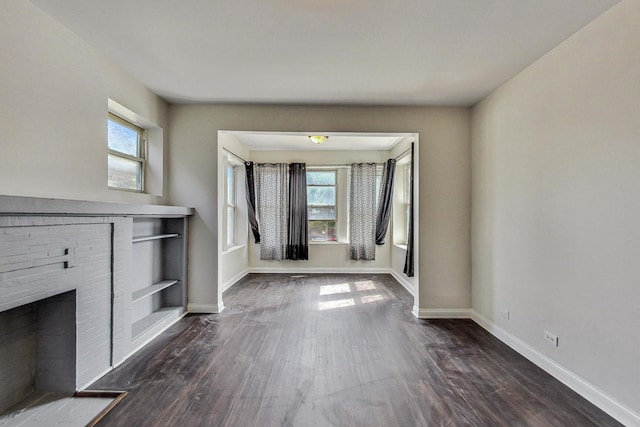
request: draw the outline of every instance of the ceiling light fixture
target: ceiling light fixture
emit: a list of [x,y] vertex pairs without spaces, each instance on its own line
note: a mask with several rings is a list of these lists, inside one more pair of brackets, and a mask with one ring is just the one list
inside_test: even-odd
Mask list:
[[309,138],[314,144],[319,144],[317,145],[324,143],[328,138],[328,136],[320,135],[310,135]]

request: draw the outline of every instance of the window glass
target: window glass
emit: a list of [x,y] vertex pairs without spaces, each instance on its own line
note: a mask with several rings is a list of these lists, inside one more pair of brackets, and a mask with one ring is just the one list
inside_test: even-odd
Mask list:
[[132,156],[140,157],[140,131],[124,125],[112,119],[108,119],[108,148]]
[[141,188],[142,178],[142,167],[140,162],[126,158],[111,154],[108,154],[108,186],[115,188],[131,190],[138,190]]
[[318,241],[337,241],[336,221],[337,217],[336,200],[336,170],[330,171],[307,171],[307,198],[308,214],[309,238],[311,242]]
[[311,206],[321,205],[335,205],[336,195],[335,187],[317,187],[307,185],[307,204]]
[[335,186],[336,180],[336,171],[307,171],[307,185],[328,185]]
[[235,168],[232,164],[227,164],[227,203],[235,204]]
[[235,243],[235,207],[227,207],[227,247],[232,247]]
[[145,139],[145,130],[119,117],[109,113],[107,120],[108,170],[108,186],[112,188],[137,191],[143,191],[145,164],[144,149]]
[[226,245],[227,248],[234,246],[236,243],[236,166],[227,162],[226,165],[226,185],[225,189],[226,195],[225,199],[226,199]]

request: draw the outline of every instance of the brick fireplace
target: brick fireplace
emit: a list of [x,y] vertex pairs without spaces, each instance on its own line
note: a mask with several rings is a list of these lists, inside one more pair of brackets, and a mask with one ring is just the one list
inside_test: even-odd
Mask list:
[[[72,393],[84,389],[147,343],[184,313],[186,296],[175,302],[168,299],[169,291],[162,289],[141,303],[155,300],[171,302],[171,307],[160,307],[157,312],[140,313],[140,294],[155,290],[158,285],[141,284],[142,290],[138,289],[133,265],[134,220],[171,218],[177,220],[178,230],[169,236],[185,235],[172,243],[184,248],[172,256],[186,260],[187,217],[193,214],[193,209],[181,207],[35,198],[0,195],[0,414],[24,396],[36,391]],[[186,272],[167,272],[176,275],[177,291],[186,292]]]
[[112,277],[112,245],[113,223],[94,223],[95,219],[86,218],[22,217],[0,218],[0,336],[0,412],[35,391],[67,392],[71,394],[107,371],[111,367],[113,282]]

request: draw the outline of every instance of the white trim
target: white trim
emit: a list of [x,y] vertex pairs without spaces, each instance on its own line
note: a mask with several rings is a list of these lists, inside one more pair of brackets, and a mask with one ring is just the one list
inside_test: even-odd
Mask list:
[[[160,329],[141,343],[136,345],[135,349],[130,352],[117,362],[114,362],[112,369],[117,367],[123,363],[129,358],[135,354],[152,341],[179,321],[189,313],[185,312],[179,315],[179,316],[164,327]],[[90,382],[87,386],[91,384]]]
[[418,309],[416,314],[416,308],[415,306],[413,312],[418,318],[425,319],[466,319],[471,317],[471,309],[457,308],[459,309]]
[[77,388],[78,391],[82,391],[97,381],[115,368],[115,366],[110,366],[109,368],[105,370],[94,378],[85,384]]
[[636,425],[640,426],[640,416],[616,401],[605,393],[582,378],[532,347],[514,335],[504,330],[476,311],[471,309],[471,319],[504,343],[533,363],[567,386],[587,400],[623,424],[630,426]]
[[204,304],[188,303],[187,309],[189,313],[208,314],[217,314],[221,312],[224,308],[224,304],[222,302],[219,304]]
[[247,275],[249,274],[249,269],[245,269],[231,278],[221,285],[221,292],[224,292],[230,288]]
[[247,245],[245,244],[237,244],[235,245],[224,250],[223,250],[221,254],[223,255],[227,255],[228,254],[247,247]]
[[395,280],[399,282],[412,296],[415,296],[414,289],[414,284],[407,280],[403,275],[392,269],[390,269],[389,273],[393,276]]
[[360,268],[348,267],[336,268],[328,267],[306,268],[267,267],[254,267],[248,269],[248,273],[274,273],[291,274],[310,273],[347,273],[360,274],[364,273],[379,274],[390,274],[391,270],[390,268],[383,268],[379,267],[375,268]]

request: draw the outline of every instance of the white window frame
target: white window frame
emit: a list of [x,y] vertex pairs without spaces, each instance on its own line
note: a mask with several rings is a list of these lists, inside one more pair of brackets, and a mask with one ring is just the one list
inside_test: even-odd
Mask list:
[[405,221],[404,226],[404,245],[408,245],[409,225],[409,221],[411,205],[410,203],[411,197],[411,163],[403,164],[403,201]]
[[[324,220],[327,221],[335,221],[336,237],[336,241],[312,241],[309,234],[309,244],[334,244],[340,241],[340,233],[339,220],[340,216],[339,207],[340,202],[339,201],[339,176],[337,168],[309,167],[307,167],[307,172],[334,172],[334,185],[311,185],[307,183],[307,187],[335,187],[335,204],[333,205],[335,208],[335,216],[333,220]],[[321,220],[314,220],[307,218],[307,226],[310,227],[309,224],[312,221],[323,221]],[[311,205],[307,202],[307,208],[314,206],[332,206],[330,205]]]
[[[224,162],[224,166],[225,170],[224,175],[224,203],[225,207],[224,212],[224,249],[227,250],[238,245],[238,211],[237,207],[238,179],[238,164],[225,155]],[[229,242],[228,238],[229,234],[229,212],[231,208],[233,212],[234,226],[232,231],[233,237],[232,242]],[[232,179],[233,195],[232,200],[229,200],[229,192],[228,177],[229,167],[231,168],[232,174]]]
[[133,156],[108,147],[108,156],[110,155],[133,161],[140,163],[140,171],[141,175],[140,180],[140,188],[132,189],[125,188],[109,185],[109,181],[107,180],[108,189],[141,193],[145,193],[145,184],[147,157],[147,152],[148,148],[147,143],[147,129],[141,127],[111,112],[108,112],[107,120],[115,122],[130,129],[135,131],[138,135],[138,156]]

